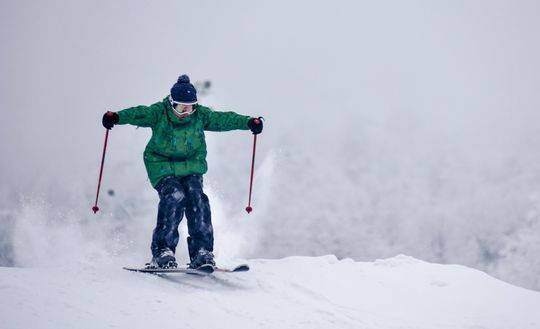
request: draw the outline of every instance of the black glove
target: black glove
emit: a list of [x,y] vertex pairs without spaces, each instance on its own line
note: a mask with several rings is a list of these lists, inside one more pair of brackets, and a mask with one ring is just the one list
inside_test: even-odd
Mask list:
[[251,130],[254,135],[259,134],[262,132],[263,128],[263,118],[261,117],[257,118],[253,118],[249,119],[248,124],[249,129]]
[[102,122],[103,126],[107,129],[112,129],[112,128],[115,124],[119,122],[119,115],[115,112],[108,111],[103,115]]

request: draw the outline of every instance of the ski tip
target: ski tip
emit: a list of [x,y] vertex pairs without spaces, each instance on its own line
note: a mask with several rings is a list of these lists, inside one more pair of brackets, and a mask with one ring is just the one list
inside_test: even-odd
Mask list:
[[215,271],[220,272],[230,273],[237,272],[244,272],[249,271],[250,268],[249,265],[245,264],[240,264],[242,265],[237,265],[236,267],[228,268],[223,268],[217,267],[216,266]]
[[237,272],[242,272],[249,271],[249,265],[245,264],[243,264],[238,266],[232,271]]

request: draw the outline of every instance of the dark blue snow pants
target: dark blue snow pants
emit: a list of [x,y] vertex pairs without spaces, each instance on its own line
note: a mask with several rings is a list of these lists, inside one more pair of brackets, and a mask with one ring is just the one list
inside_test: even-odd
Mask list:
[[203,180],[201,175],[189,175],[184,177],[168,176],[160,180],[155,188],[158,192],[160,199],[157,220],[157,224],[153,232],[151,248],[153,257],[157,257],[163,251],[169,249],[174,253],[179,240],[178,227],[185,213],[187,219],[188,233],[190,237],[188,239],[188,245],[190,257],[199,250],[203,248],[209,251],[213,251],[213,229],[211,221],[211,215],[208,196],[203,192]]

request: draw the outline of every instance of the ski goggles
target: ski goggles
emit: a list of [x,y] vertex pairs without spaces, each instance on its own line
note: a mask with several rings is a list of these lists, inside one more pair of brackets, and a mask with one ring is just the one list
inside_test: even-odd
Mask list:
[[172,106],[175,107],[175,106],[180,104],[181,105],[193,105],[197,104],[197,101],[191,102],[180,102],[174,101],[171,95],[169,95],[169,100]]
[[169,100],[171,104],[173,111],[178,115],[184,117],[188,116],[194,113],[195,112],[195,108],[194,110],[193,106],[190,112],[186,112],[180,111],[176,108],[178,107],[179,108],[183,105],[193,105],[197,104],[197,102],[187,103],[181,102],[177,102],[172,99],[172,96],[169,96]]

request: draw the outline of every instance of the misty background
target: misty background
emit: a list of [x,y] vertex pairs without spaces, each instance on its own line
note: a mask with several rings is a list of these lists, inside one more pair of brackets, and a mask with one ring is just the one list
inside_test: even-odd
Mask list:
[[[116,126],[110,134],[98,215],[92,214],[104,133],[100,118],[105,111],[161,101],[181,73],[188,73],[193,81],[211,80],[212,88],[199,102],[212,107],[265,118],[265,130],[258,140],[252,215],[246,215],[252,135],[245,131],[207,133],[209,170],[204,184],[212,206],[218,262],[240,259],[329,254],[365,261],[405,254],[433,262],[462,264],[478,268],[506,281],[529,288],[540,290],[540,112],[540,45],[540,3],[533,1],[339,1],[331,3],[307,1],[159,1],[5,1],[0,4],[0,39],[2,46],[0,65],[0,155],[0,266],[36,266],[110,264],[117,267],[149,261],[149,246],[159,198],[147,179],[141,156],[151,131],[130,126]],[[179,248],[180,262],[187,262],[185,220]]]

